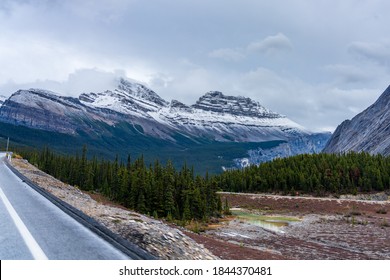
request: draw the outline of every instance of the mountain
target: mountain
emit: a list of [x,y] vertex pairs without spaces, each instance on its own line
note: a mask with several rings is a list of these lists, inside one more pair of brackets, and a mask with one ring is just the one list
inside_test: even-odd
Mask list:
[[269,110],[249,98],[226,96],[219,92],[209,92],[204,95],[192,106],[188,106],[178,101],[174,100],[170,103],[164,100],[151,90],[142,85],[121,79],[116,89],[98,93],[83,93],[77,98],[59,96],[52,92],[39,89],[19,90],[6,100],[0,110],[0,121],[7,123],[74,135],[82,132],[90,134],[99,133],[100,127],[95,128],[97,122],[104,123],[113,126],[122,122],[130,124],[142,134],[170,141],[176,142],[174,135],[178,133],[196,141],[198,138],[223,142],[258,142],[276,140],[288,140],[302,134],[310,134],[304,128],[285,117]]
[[5,100],[0,110],[0,120],[7,123],[29,127],[48,131],[52,131],[69,134],[76,134],[78,129],[89,130],[90,128],[86,122],[90,119],[104,120],[104,115],[96,112],[85,106],[76,98],[58,96],[52,92],[39,89],[32,89],[28,90],[20,90],[13,94],[9,99]]
[[0,137],[11,137],[17,145],[41,146],[45,143],[65,152],[75,151],[85,142],[93,153],[113,157],[117,154],[143,154],[149,161],[154,158],[171,159],[180,164],[184,162],[201,165],[203,169],[220,169],[222,165],[229,164],[236,158],[244,157],[249,150],[268,149],[285,142],[292,143],[297,139],[311,137],[312,133],[284,116],[269,110],[250,98],[229,96],[217,91],[212,91],[202,95],[195,104],[188,106],[176,100],[166,101],[153,91],[143,85],[119,79],[116,89],[95,93],[83,93],[77,98],[60,96],[56,93],[40,89],[19,90],[6,99],[0,108]]
[[[109,109],[131,117],[131,121],[142,126],[144,134],[172,140],[169,136],[169,129],[192,138],[204,138],[217,141],[256,142],[282,139],[286,140],[294,136],[294,132],[306,133],[302,127],[285,117],[270,111],[251,99],[242,97],[225,96],[220,92],[209,92],[204,95],[192,106],[188,106],[175,99],[169,103],[164,100],[155,93],[142,85],[131,83],[121,78],[118,89],[96,94],[97,93],[82,94],[79,99],[85,105],[92,108]],[[153,124],[146,125],[143,120],[147,120]],[[166,128],[159,132],[160,127]]]
[[197,136],[223,142],[256,142],[276,140],[287,140],[292,138],[301,133],[305,134],[309,133],[304,128],[285,117],[269,110],[249,98],[240,97],[226,96],[216,90],[205,94],[192,106],[187,106],[177,101],[171,102],[170,106],[162,109],[159,113],[157,118],[162,122],[166,122],[171,126],[187,135]]
[[316,154],[321,152],[324,148],[326,144],[331,136],[330,132],[326,133],[314,133],[310,135],[304,135],[291,140],[287,142],[282,142],[274,147],[270,148],[258,148],[254,150],[249,150],[247,157],[234,159],[233,161],[234,163],[233,168],[236,167],[241,168],[246,167],[250,165],[259,165],[260,163],[270,161],[276,158],[283,158],[293,156],[299,154]]
[[7,98],[5,96],[1,95],[0,96],[0,107]]
[[359,114],[355,116],[352,120],[347,120],[339,125],[324,149],[324,152],[329,153],[336,153],[352,151],[358,152],[363,151],[373,154],[377,154],[390,155],[390,85],[382,94],[375,103]]

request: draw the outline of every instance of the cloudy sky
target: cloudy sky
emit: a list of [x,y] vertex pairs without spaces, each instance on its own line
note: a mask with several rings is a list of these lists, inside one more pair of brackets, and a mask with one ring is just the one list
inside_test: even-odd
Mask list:
[[345,119],[352,117],[375,101],[390,83],[390,19],[388,15],[390,0],[276,0],[270,1],[254,0],[75,0],[0,0],[0,94],[8,96],[20,88],[45,88],[67,95],[75,96],[85,91],[96,91],[112,88],[116,78],[122,76],[144,83],[166,100],[177,99],[187,104],[192,104],[207,91],[218,90],[228,95],[238,95],[250,97],[272,110],[285,115],[312,130],[332,130]]

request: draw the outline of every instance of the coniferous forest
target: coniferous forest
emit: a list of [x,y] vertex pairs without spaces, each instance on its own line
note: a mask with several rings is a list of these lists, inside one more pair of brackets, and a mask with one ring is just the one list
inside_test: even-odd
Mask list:
[[194,174],[193,168],[184,165],[177,171],[169,160],[164,166],[157,160],[152,164],[146,165],[142,156],[133,161],[129,155],[126,162],[119,161],[117,156],[115,161],[87,157],[87,149],[84,145],[81,155],[71,156],[58,155],[46,148],[41,151],[22,151],[21,155],[42,170],[69,184],[77,186],[82,190],[98,192],[112,200],[118,202],[124,206],[139,212],[170,220],[206,220],[213,216],[219,216],[223,209],[222,204],[216,191],[267,193],[274,193],[288,195],[306,194],[320,196],[390,191],[390,157],[365,153],[331,154],[300,155],[271,161],[239,170],[231,170],[212,176],[207,175],[203,176]]
[[147,166],[144,161],[142,156],[132,161],[129,155],[126,163],[116,159],[115,161],[99,160],[95,158],[87,159],[87,149],[84,145],[81,156],[65,156],[56,154],[47,148],[40,151],[25,151],[20,154],[41,170],[53,176],[62,181],[86,191],[95,191],[124,206],[139,212],[170,220],[188,221],[193,219],[198,220],[206,220],[210,217],[219,215],[222,209],[221,202],[216,193],[216,181],[207,177],[195,176],[193,170],[185,165],[178,172],[169,161],[163,166],[158,160]]
[[362,193],[388,191],[390,190],[390,157],[385,157],[381,155],[371,155],[367,153],[357,153],[351,152],[346,154],[326,154],[326,153],[307,155],[299,155],[282,159],[278,158],[270,162],[263,163],[258,166],[253,166],[240,170],[233,170],[225,172],[218,176],[219,187],[223,188],[225,191],[238,192],[252,192],[289,194],[294,195],[298,193],[319,196]]

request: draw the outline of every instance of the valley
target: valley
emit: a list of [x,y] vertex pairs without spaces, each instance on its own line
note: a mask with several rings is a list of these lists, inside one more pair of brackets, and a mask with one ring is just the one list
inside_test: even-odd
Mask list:
[[[119,235],[163,259],[390,259],[390,242],[389,161],[388,154],[389,128],[388,123],[389,89],[371,106],[351,120],[344,121],[333,134],[311,132],[286,117],[262,106],[259,102],[243,97],[228,96],[218,91],[207,92],[193,105],[186,105],[177,100],[165,101],[153,91],[140,84],[119,79],[117,88],[96,93],[82,93],[78,98],[61,96],[50,91],[39,89],[19,90],[2,102],[0,109],[0,144],[4,145],[10,136],[12,149],[27,154],[35,165],[73,182],[74,186],[62,183],[21,159],[15,159],[16,166],[39,185],[94,218]],[[135,209],[145,215],[128,210],[124,206]]]

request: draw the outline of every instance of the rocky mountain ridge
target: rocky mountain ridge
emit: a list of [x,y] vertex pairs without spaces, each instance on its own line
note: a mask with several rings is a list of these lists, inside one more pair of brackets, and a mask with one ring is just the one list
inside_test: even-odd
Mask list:
[[[149,164],[157,158],[162,161],[172,160],[177,168],[185,162],[195,166],[196,172],[220,172],[223,166],[232,166],[233,160],[246,157],[249,151],[255,151],[260,148],[264,150],[270,155],[275,153],[268,151],[280,142],[298,143],[300,149],[290,148],[292,154],[298,151],[310,151],[323,148],[323,143],[314,140],[316,135],[283,115],[273,112],[250,98],[229,96],[217,91],[211,91],[201,96],[195,104],[189,106],[175,99],[168,103],[156,93],[143,85],[120,79],[115,89],[98,92],[82,93],[78,98],[61,96],[53,92],[40,89],[19,90],[6,99],[0,107],[0,139],[10,137],[13,143],[23,146],[30,146],[38,148],[49,146],[60,152],[69,153],[79,152],[85,143],[92,154],[111,159],[115,158],[115,154],[138,156],[143,155]],[[310,139],[304,142],[305,148],[297,139]],[[329,138],[329,134],[323,134],[325,138]]]
[[19,90],[6,100],[4,102],[0,108],[0,121],[17,125],[69,134],[76,134],[78,129],[83,129],[87,131],[89,126],[85,121],[89,119],[99,121],[109,122],[115,115],[102,111],[97,111],[92,108],[85,106],[76,98],[59,96],[52,92],[40,89],[31,89],[27,90]]
[[324,152],[331,153],[336,153],[352,151],[361,152],[361,151],[368,152],[372,154],[377,154],[390,155],[390,85],[376,101],[376,102],[350,120],[347,120],[340,124],[335,131],[324,149]]
[[147,135],[167,140],[174,141],[173,134],[179,133],[191,138],[203,138],[218,141],[258,142],[273,140],[287,140],[296,136],[295,134],[311,134],[302,127],[286,117],[268,110],[259,103],[248,98],[241,97],[227,96],[215,91],[206,93],[192,106],[188,106],[178,101],[167,102],[151,90],[140,84],[129,82],[121,78],[116,90],[109,90],[99,93],[82,93],[79,98],[63,97],[49,91],[37,89],[19,90],[6,100],[0,109],[0,121],[35,128],[70,134],[75,134],[81,131],[88,133],[94,132],[98,134],[98,129],[94,128],[93,122],[101,122],[113,126],[121,122],[125,122],[138,127],[140,132]]

